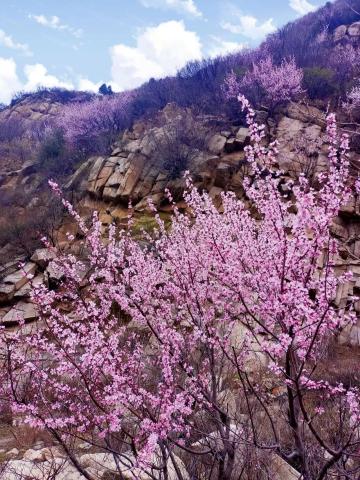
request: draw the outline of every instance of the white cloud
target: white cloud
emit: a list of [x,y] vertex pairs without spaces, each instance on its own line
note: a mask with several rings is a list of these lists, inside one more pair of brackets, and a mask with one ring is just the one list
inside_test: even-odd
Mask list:
[[290,0],[289,5],[291,8],[301,15],[304,15],[315,10],[316,10],[317,7],[313,5],[306,0]]
[[202,47],[199,38],[195,32],[186,30],[183,21],[169,21],[160,24],[155,27],[147,27],[137,38],[137,47],[130,47],[123,44],[119,44],[112,47],[110,51],[112,60],[112,84],[116,88],[121,90],[135,88],[152,77],[157,78],[174,74],[189,61],[202,58]]
[[222,22],[221,24],[222,28],[232,33],[242,35],[251,39],[255,40],[260,39],[271,33],[277,29],[273,23],[273,19],[271,18],[259,24],[258,19],[250,15],[244,15],[238,14],[237,16],[238,22],[234,23],[228,22]]
[[29,91],[34,90],[39,87],[44,87],[49,88],[58,87],[62,88],[73,89],[74,87],[72,83],[60,80],[55,76],[48,73],[47,69],[44,65],[37,63],[39,64],[25,65],[24,71],[26,78],[26,82],[24,86],[24,90]]
[[33,54],[30,49],[28,45],[16,42],[15,42],[11,36],[6,34],[3,30],[0,29],[0,45],[4,46],[4,47],[22,52],[24,55],[28,56],[32,56]]
[[240,43],[229,41],[227,41],[216,36],[211,36],[213,42],[209,50],[209,56],[214,57],[224,55],[237,52],[247,47],[247,43]]
[[[21,81],[17,73],[17,65],[13,58],[4,58],[0,57],[0,103],[9,103],[14,94],[22,90],[27,91],[33,91],[40,87],[52,88],[56,87],[68,89],[74,89],[74,82],[62,80],[53,75],[49,74],[47,68],[42,64],[27,64],[24,68],[24,81]],[[95,83],[85,77],[80,77],[76,83],[79,90],[97,92],[103,82]]]
[[[73,82],[60,79],[54,75],[48,73],[47,68],[42,64],[27,64],[24,68],[24,79],[22,82],[17,73],[17,65],[13,58],[4,58],[0,57],[0,103],[4,103],[8,104],[15,93],[21,91],[33,91],[40,87],[52,88],[56,87],[68,89],[74,89],[75,87]],[[97,92],[103,82],[95,83],[85,77],[80,77],[76,83],[78,89],[84,91],[90,91]]]
[[105,82],[101,82],[95,83],[90,80],[86,78],[80,78],[78,82],[78,89],[82,91],[88,91],[97,93],[99,89],[99,87]]
[[5,103],[9,103],[14,93],[22,89],[22,85],[17,74],[15,61],[11,58],[4,58],[0,57],[0,102]]
[[28,17],[33,20],[34,20],[39,24],[45,27],[61,31],[67,32],[77,38],[81,37],[83,33],[82,29],[76,29],[68,25],[61,23],[60,17],[56,16],[47,17],[42,14],[39,15],[29,14]]
[[195,0],[141,0],[141,3],[146,7],[173,9],[181,13],[186,13],[192,15],[196,17],[202,17],[202,12],[198,8],[194,1]]

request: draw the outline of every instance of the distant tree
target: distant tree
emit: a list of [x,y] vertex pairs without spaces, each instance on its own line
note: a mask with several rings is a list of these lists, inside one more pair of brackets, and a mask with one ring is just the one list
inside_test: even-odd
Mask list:
[[112,95],[113,93],[111,85],[106,85],[104,82],[99,88],[99,94],[106,95]]
[[222,85],[223,92],[225,96],[228,100],[232,99],[236,99],[240,92],[241,88],[241,83],[238,78],[234,71],[232,71],[225,77],[223,87]]
[[272,106],[279,102],[292,100],[302,93],[301,83],[303,77],[303,73],[301,69],[297,68],[294,57],[288,60],[284,59],[279,66],[273,64],[272,58],[268,55],[264,60],[260,60],[258,64],[254,64],[252,71],[246,73],[242,82],[243,87],[252,87],[255,83],[261,92],[262,89],[265,93],[265,98]]

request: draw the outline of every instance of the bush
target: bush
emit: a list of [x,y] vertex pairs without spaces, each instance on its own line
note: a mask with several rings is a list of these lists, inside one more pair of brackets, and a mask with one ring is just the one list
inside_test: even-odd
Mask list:
[[316,67],[311,68],[304,68],[303,88],[307,90],[308,95],[310,99],[324,99],[332,95],[337,91],[337,87],[334,78],[334,73],[331,69]]
[[157,158],[161,168],[167,171],[172,179],[180,177],[187,169],[190,162],[197,156],[206,149],[210,129],[202,125],[196,123],[193,117],[189,115],[188,116],[179,118],[168,124],[163,128],[161,137],[154,136],[152,141]]
[[[41,193],[34,205],[30,204],[34,199],[34,195],[30,193],[24,193],[24,189],[19,187],[15,190],[7,193],[3,191],[0,201],[0,208],[4,213],[1,218],[0,239],[0,249],[5,246],[9,246],[15,255],[24,255],[29,258],[35,249],[44,246],[40,238],[45,237],[55,246],[56,241],[56,233],[63,220],[65,212],[61,201],[45,193]],[[0,257],[0,264],[5,263],[10,260],[7,255],[4,259]]]
[[41,170],[46,171],[48,179],[53,176],[57,177],[69,173],[72,169],[72,162],[69,161],[68,152],[63,133],[60,129],[55,129],[47,136],[40,146],[38,154],[38,159]]
[[11,117],[13,118],[8,118],[0,122],[0,142],[10,142],[13,140],[21,138],[25,132],[25,128],[24,123],[20,117]]

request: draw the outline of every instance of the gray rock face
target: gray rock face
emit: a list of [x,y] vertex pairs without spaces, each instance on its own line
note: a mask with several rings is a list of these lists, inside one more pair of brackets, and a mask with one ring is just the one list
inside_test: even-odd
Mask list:
[[301,120],[284,116],[279,121],[276,132],[276,137],[279,143],[279,152],[278,159],[279,167],[286,172],[297,175],[303,171],[307,171],[309,167],[309,160],[314,163],[314,174],[319,172],[321,169],[318,161],[320,152],[320,148],[323,141],[324,134],[321,130],[321,127],[315,124],[310,124]]
[[[125,133],[109,158],[98,157],[93,159],[93,164],[88,178],[87,189],[89,194],[107,203],[127,205],[130,199],[137,209],[146,208],[147,200],[151,198],[159,206],[164,199],[164,191],[166,187],[179,196],[184,186],[181,171],[177,178],[172,178],[170,172],[162,167],[159,157],[159,146],[164,140],[168,141],[171,136],[164,126],[143,125],[145,124],[135,124],[132,131]],[[215,188],[230,189],[242,195],[242,179],[246,172],[244,166],[244,148],[249,141],[249,131],[247,127],[235,128],[227,124],[209,137],[206,144],[192,158],[187,166],[193,178],[209,190]],[[325,117],[317,108],[290,103],[285,114],[281,118],[279,122],[267,118],[267,111],[257,112],[263,122],[269,125],[281,142],[279,161],[281,167],[287,171],[294,170],[294,161],[299,149],[294,140],[307,143],[307,149],[315,153],[320,147],[321,130]],[[170,122],[184,114],[173,106],[165,108],[166,121]],[[199,118],[196,125],[201,125],[205,118]],[[296,169],[293,174],[298,173]]]
[[[184,188],[183,172],[179,171],[177,176],[173,177],[172,173],[162,166],[162,160],[160,151],[167,147],[170,159],[178,154],[175,148],[172,152],[172,141],[178,133],[179,125],[171,123],[181,118],[184,123],[195,121],[188,112],[171,105],[164,109],[162,116],[167,120],[162,126],[135,124],[132,130],[125,133],[108,158],[98,157],[92,159],[92,166],[88,176],[87,189],[88,194],[100,200],[116,205],[120,204],[127,205],[130,199],[137,210],[146,209],[147,199],[152,199],[158,206],[164,198],[164,189],[169,188],[175,195],[179,196]],[[186,166],[194,178],[198,178],[209,190],[213,187],[226,189],[236,187],[238,182],[231,186],[231,179],[238,169],[244,158],[242,151],[249,138],[249,130],[245,128],[232,128],[210,135],[201,147],[195,148]],[[203,117],[194,124],[194,129],[206,123],[207,119]],[[186,156],[186,148],[180,153]]]

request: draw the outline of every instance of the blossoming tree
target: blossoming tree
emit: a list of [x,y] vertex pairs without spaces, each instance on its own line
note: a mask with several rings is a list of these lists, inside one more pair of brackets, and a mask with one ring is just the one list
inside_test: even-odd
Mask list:
[[343,102],[343,107],[349,114],[353,114],[354,111],[358,111],[358,110],[360,106],[360,85],[356,85],[348,92],[347,93],[345,102]]
[[118,133],[129,126],[130,122],[130,106],[135,94],[131,92],[121,92],[123,93],[100,97],[81,103],[70,103],[64,107],[56,122],[56,126],[63,130],[65,137],[71,145],[87,153],[94,147],[94,143],[100,139],[106,137],[105,141],[110,144]]
[[226,77],[224,86],[226,98],[236,98],[239,91],[252,93],[256,99],[260,98],[272,107],[280,102],[292,100],[300,95],[303,91],[301,85],[303,77],[303,70],[297,66],[294,58],[284,59],[280,65],[274,65],[271,55],[267,57],[252,65],[252,69],[245,74],[243,78],[239,80],[233,72]]
[[[356,478],[359,473],[359,389],[324,379],[321,374],[328,344],[345,324],[354,320],[351,306],[341,311],[334,302],[337,288],[350,279],[350,274],[336,275],[333,267],[339,246],[330,234],[330,223],[349,194],[348,138],[338,141],[334,114],[328,116],[329,168],[319,175],[319,188],[316,192],[302,176],[298,182],[285,182],[275,168],[276,144],[263,148],[263,128],[254,122],[254,113],[245,99],[240,97],[250,128],[252,144],[245,149],[252,176],[244,181],[245,200],[238,200],[232,192],[222,193],[222,213],[217,210],[206,192],[199,192],[189,180],[185,199],[190,210],[186,215],[175,209],[171,229],[167,229],[154,209],[158,227],[142,244],[131,237],[131,230],[118,231],[110,225],[108,238],[103,240],[97,214],[88,228],[67,201],[63,201],[84,234],[87,254],[85,260],[62,254],[53,262],[65,278],[57,291],[41,286],[33,289],[33,300],[39,309],[40,321],[30,329],[22,325],[16,334],[2,333],[3,391],[14,413],[33,427],[48,430],[62,446],[77,469],[89,480],[97,478],[84,467],[76,449],[78,439],[86,440],[103,454],[103,462],[115,472],[131,471],[137,479],[143,471],[153,478],[201,478],[236,479],[273,478],[271,469],[278,460],[289,462],[302,474],[302,479]],[[53,184],[54,191],[61,195],[59,188]]]

